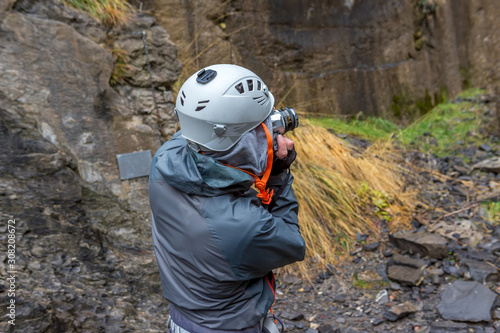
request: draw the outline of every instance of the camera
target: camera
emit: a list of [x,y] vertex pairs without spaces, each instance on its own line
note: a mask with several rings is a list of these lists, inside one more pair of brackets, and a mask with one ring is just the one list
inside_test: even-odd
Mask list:
[[299,126],[299,122],[297,112],[292,108],[288,108],[284,108],[275,110],[274,109],[270,116],[272,122],[273,136],[273,142],[274,150],[277,151],[277,141],[276,139],[279,133],[282,135],[289,131],[293,130]]

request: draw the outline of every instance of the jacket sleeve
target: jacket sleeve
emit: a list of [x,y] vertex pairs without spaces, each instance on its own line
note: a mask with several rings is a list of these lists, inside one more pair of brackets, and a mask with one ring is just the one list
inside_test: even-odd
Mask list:
[[272,209],[268,210],[269,207],[262,206],[259,199],[255,197],[255,191],[247,196],[230,199],[227,206],[220,201],[218,206],[214,201],[207,209],[206,220],[213,237],[215,238],[238,280],[246,280],[263,276],[273,269],[305,259],[305,243],[298,224],[298,204],[292,188],[293,178],[290,173],[287,177],[271,177],[269,185],[276,190],[281,188],[281,194],[275,198]]

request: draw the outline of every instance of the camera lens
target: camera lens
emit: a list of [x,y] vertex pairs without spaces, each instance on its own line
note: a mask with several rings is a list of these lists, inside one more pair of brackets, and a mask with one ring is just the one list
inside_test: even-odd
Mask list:
[[298,127],[299,123],[298,117],[294,109],[292,108],[284,108],[283,111],[283,117],[285,124],[285,132],[287,132],[293,130]]
[[273,132],[278,133],[283,135],[287,132],[295,129],[299,125],[298,116],[293,108],[282,108],[284,109],[274,110],[270,117],[272,122]]

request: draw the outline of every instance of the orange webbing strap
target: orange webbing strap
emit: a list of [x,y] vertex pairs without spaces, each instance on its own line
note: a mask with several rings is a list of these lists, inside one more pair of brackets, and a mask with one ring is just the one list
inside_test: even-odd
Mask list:
[[246,173],[253,177],[255,180],[255,184],[260,193],[256,196],[261,199],[262,203],[267,205],[270,204],[275,190],[266,189],[267,182],[271,173],[273,162],[273,140],[272,136],[266,126],[262,122],[261,125],[264,129],[266,136],[268,145],[267,152],[267,167],[261,179],[259,177],[245,170],[225,164],[224,165],[237,169]]
[[274,284],[274,273],[271,272],[272,277],[271,282],[268,277],[269,276],[265,276],[267,282],[273,294],[273,304],[271,305],[274,305],[275,299],[275,291],[273,286]]
[[273,320],[276,325],[277,323],[276,317],[272,308],[275,302],[275,291],[273,287],[274,283],[274,275],[271,271],[272,280],[270,282],[268,276],[265,277],[268,284],[271,289],[271,290],[273,294],[273,303],[269,309],[273,316]]

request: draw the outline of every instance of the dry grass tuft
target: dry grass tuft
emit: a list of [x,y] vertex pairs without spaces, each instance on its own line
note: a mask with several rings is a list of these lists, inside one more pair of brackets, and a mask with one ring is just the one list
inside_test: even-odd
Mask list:
[[123,80],[130,70],[130,66],[128,63],[128,56],[125,50],[121,48],[116,47],[109,50],[113,57],[114,62],[114,66],[113,71],[111,75],[110,82],[110,86],[114,86],[118,84],[122,84],[126,81]]
[[362,153],[357,153],[338,138],[322,127],[313,126],[304,121],[301,126],[287,136],[294,140],[298,158],[292,167],[295,179],[294,184],[295,192],[300,205],[299,216],[301,232],[307,243],[306,260],[291,267],[290,270],[298,269],[302,276],[306,276],[312,265],[334,263],[349,252],[357,232],[370,235],[374,239],[380,238],[383,220],[388,230],[393,231],[409,225],[413,209],[417,201],[417,192],[405,192],[402,171],[397,163],[398,155],[390,142],[375,144]]
[[62,0],[64,5],[72,7],[89,15],[97,20],[102,24],[111,27],[125,24],[130,21],[133,10],[132,6],[126,0]]

